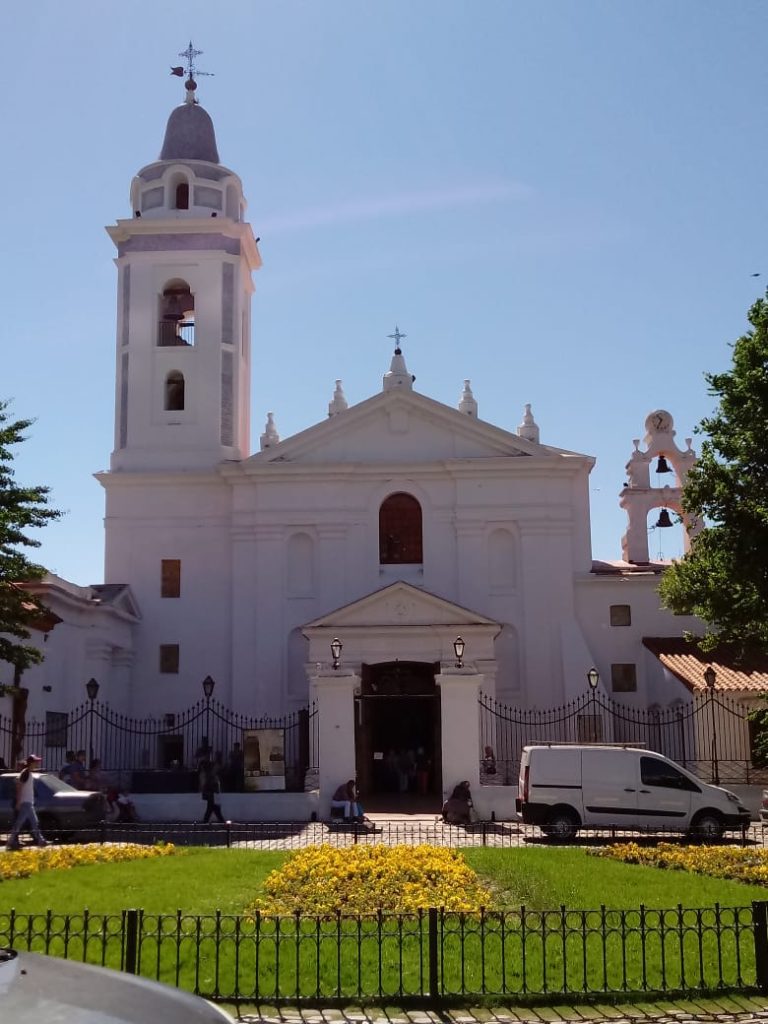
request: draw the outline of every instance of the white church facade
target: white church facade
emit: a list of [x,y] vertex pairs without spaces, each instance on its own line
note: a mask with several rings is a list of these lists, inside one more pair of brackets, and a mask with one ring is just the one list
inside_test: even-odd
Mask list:
[[[478,784],[481,756],[477,711],[479,693],[525,709],[560,705],[584,695],[589,668],[598,668],[601,692],[640,708],[665,707],[689,693],[643,639],[678,638],[697,623],[661,610],[657,593],[661,565],[648,559],[647,515],[650,508],[680,510],[680,487],[695,455],[676,446],[672,418],[662,409],[648,415],[643,447],[636,441],[620,500],[630,519],[620,561],[593,562],[590,538],[589,480],[594,458],[543,443],[529,405],[514,431],[482,421],[469,381],[458,381],[455,409],[416,391],[396,329],[392,362],[372,397],[349,407],[340,381],[329,382],[328,416],[307,430],[282,440],[269,413],[258,453],[250,454],[251,300],[261,256],[249,222],[240,178],[220,163],[212,120],[195,99],[195,81],[188,79],[185,102],[170,114],[160,158],[141,169],[131,185],[131,215],[107,229],[117,249],[117,326],[114,446],[109,471],[98,474],[106,500],[105,582],[89,590],[51,579],[40,590],[61,621],[46,635],[46,661],[25,675],[29,714],[39,717],[81,701],[86,678],[99,680],[99,700],[131,717],[171,715],[199,699],[202,678],[215,680],[215,699],[244,713],[277,716],[312,706],[318,714],[311,764],[319,769],[321,808],[338,782],[355,775],[373,793],[388,751],[405,746],[425,750],[439,770],[431,783],[439,797],[464,777]],[[660,456],[673,463],[675,487],[652,488],[648,468]]]

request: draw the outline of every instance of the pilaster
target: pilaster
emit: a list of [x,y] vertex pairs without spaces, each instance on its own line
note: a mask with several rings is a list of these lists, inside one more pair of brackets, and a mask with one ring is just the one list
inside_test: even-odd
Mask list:
[[360,677],[356,672],[342,667],[338,670],[322,669],[310,678],[310,690],[316,697],[318,709],[318,762],[319,766],[320,814],[324,817],[328,816],[333,793],[340,784],[356,776],[354,698],[356,689],[360,686]]
[[434,680],[441,690],[441,735],[443,800],[448,798],[457,784],[465,780],[469,781],[473,795],[479,791],[480,734],[478,700],[483,677],[472,668],[452,668],[444,666]]

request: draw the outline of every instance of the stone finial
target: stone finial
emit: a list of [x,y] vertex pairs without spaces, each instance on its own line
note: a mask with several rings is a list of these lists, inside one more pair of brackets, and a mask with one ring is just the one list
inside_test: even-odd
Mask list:
[[280,437],[274,423],[274,413],[268,412],[264,431],[261,435],[260,440],[260,449],[263,450],[276,446],[280,441]]
[[537,444],[540,443],[540,431],[538,426],[535,422],[531,409],[531,403],[526,403],[524,409],[525,409],[523,419],[517,430],[518,435],[524,439]]
[[411,390],[415,377],[408,372],[406,364],[401,349],[397,347],[392,357],[389,371],[383,376],[383,390],[398,389]]
[[347,409],[348,405],[342,386],[342,381],[338,378],[335,382],[335,388],[333,397],[328,407],[328,416],[331,417]]
[[474,397],[471,387],[469,379],[465,379],[461,397],[458,406],[459,411],[477,419],[478,411],[478,404]]

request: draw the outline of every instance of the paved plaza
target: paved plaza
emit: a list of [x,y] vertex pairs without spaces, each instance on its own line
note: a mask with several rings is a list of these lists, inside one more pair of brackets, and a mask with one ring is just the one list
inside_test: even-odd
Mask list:
[[375,1008],[352,1010],[326,1009],[302,1009],[243,1014],[239,1019],[249,1024],[264,1022],[268,1024],[517,1024],[521,1022],[537,1024],[565,1024],[609,1022],[613,1024],[635,1024],[652,1021],[658,1024],[697,1024],[701,1022],[728,1024],[768,1021],[768,1000],[731,995],[717,1000],[706,999],[700,1002],[684,999],[672,1002],[645,1003],[641,1005],[597,1004],[578,1006],[507,1007],[428,1011],[398,1011]]

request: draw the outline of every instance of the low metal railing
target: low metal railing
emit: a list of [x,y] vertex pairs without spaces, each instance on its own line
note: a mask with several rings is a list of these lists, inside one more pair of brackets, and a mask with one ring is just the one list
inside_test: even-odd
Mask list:
[[0,944],[113,967],[180,987],[218,1001],[329,1005],[351,1001],[433,1005],[512,997],[532,1002],[557,998],[710,993],[731,990],[768,990],[768,902],[755,902],[751,906],[694,908],[572,909],[532,910],[526,907],[461,914],[434,908],[404,915],[379,910],[366,915],[288,916],[209,914],[150,914],[140,909],[127,909],[119,915],[79,914],[17,914],[14,910],[0,915]]

